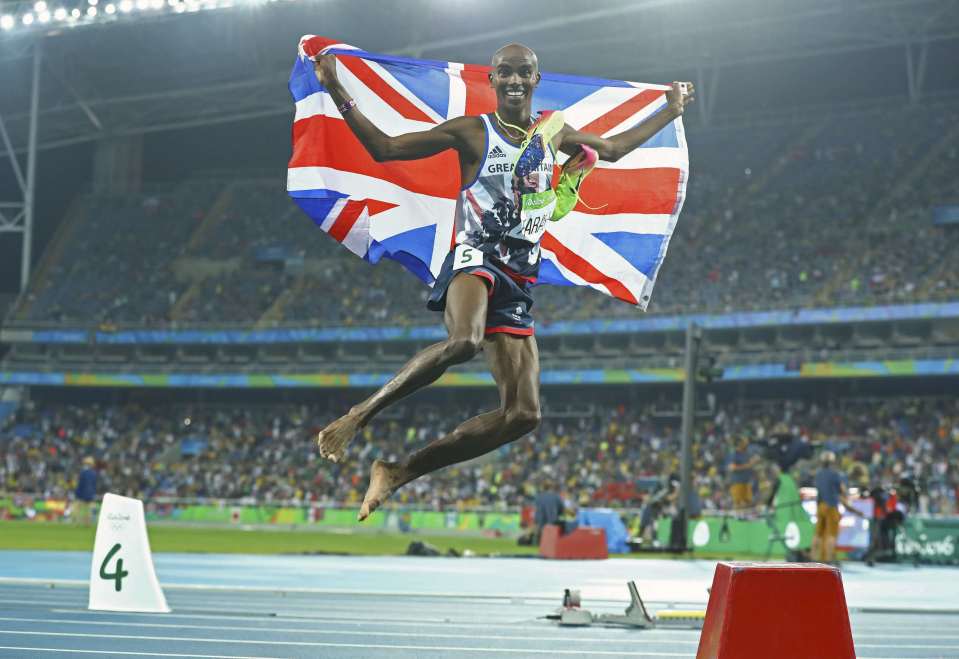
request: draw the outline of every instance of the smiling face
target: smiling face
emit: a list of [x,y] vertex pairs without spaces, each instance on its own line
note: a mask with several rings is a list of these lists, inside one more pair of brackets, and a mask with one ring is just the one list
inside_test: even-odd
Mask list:
[[532,94],[540,79],[536,55],[528,48],[519,44],[510,44],[497,51],[492,60],[492,70],[489,76],[490,83],[496,93],[498,110],[514,114],[528,114],[531,106]]

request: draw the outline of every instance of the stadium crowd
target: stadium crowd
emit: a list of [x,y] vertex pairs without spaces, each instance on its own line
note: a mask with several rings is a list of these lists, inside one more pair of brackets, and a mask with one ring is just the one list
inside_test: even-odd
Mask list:
[[[404,406],[370,424],[350,447],[347,460],[337,465],[319,459],[311,439],[346,402],[338,400],[323,408],[306,406],[175,406],[24,404],[0,425],[0,492],[66,497],[74,490],[84,457],[94,458],[100,472],[100,492],[110,491],[146,499],[158,497],[249,499],[262,503],[285,501],[318,502],[323,505],[358,504],[367,485],[369,463],[376,457],[394,460],[450,431],[466,413],[479,411],[474,398],[459,402],[451,416],[439,405]],[[735,408],[716,408],[711,418],[697,427],[694,450],[694,484],[706,509],[730,509],[730,476],[737,440],[747,438],[752,454],[764,455],[763,446],[773,434],[785,433],[840,454],[840,466],[854,485],[893,485],[905,475],[915,479],[922,492],[920,507],[925,513],[959,513],[959,399],[894,398],[879,400],[845,400],[831,409],[797,402],[757,403]],[[394,498],[396,502],[434,509],[448,509],[458,506],[517,506],[527,502],[547,482],[556,483],[568,498],[582,504],[601,500],[612,505],[638,506],[643,496],[637,482],[654,480],[679,469],[678,416],[646,406],[596,402],[564,414],[562,406],[547,409],[543,424],[534,433],[483,458],[444,470],[405,486]],[[763,504],[774,475],[771,461],[760,458],[753,473],[754,505]],[[801,461],[793,471],[802,485],[813,484],[815,461]]]
[[[649,310],[669,313],[898,303],[959,298],[959,269],[949,265],[951,255],[959,252],[959,227],[933,225],[930,213],[938,203],[959,203],[953,184],[959,161],[959,138],[948,128],[959,124],[959,105],[895,108],[832,116],[794,125],[713,129],[689,133],[692,168],[686,202]],[[124,199],[87,197],[70,247],[41,276],[16,314],[19,319],[90,323],[223,323],[372,324],[435,323],[440,319],[423,311],[427,289],[392,261],[370,267],[325,236],[285,197],[282,181],[217,182],[211,179]],[[537,290],[535,314],[540,321],[632,315],[636,308],[590,290],[547,286]],[[582,195],[590,204],[602,203],[590,197],[588,178]]]

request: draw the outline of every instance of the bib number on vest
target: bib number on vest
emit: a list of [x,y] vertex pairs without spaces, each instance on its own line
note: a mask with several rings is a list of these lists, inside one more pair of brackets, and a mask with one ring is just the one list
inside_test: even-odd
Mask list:
[[483,265],[483,252],[476,248],[467,244],[458,244],[455,249],[453,263],[453,270],[455,271],[470,266],[478,266]]
[[547,227],[547,223],[552,217],[556,204],[556,195],[552,189],[541,192],[522,194],[521,205],[520,222],[506,235],[535,244],[539,242]]

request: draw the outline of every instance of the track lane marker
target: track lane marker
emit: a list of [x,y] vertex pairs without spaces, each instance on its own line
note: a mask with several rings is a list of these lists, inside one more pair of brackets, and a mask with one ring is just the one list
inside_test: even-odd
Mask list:
[[[110,651],[105,654],[143,656],[172,657],[194,657],[202,659],[285,659],[281,657],[253,656],[217,655],[182,654],[174,653],[154,653],[127,651]],[[0,650],[26,650],[38,652],[53,652],[95,654],[102,655],[106,653],[102,650],[94,650],[63,648],[53,648],[26,646],[0,646]]]
[[[494,653],[557,654],[582,656],[587,655],[670,657],[682,657],[689,659],[690,655],[686,653],[656,653],[589,650],[570,650],[554,649],[548,650],[524,648],[489,648],[448,646],[369,644],[321,642],[310,642],[254,640],[156,636],[51,632],[17,631],[0,630],[0,635],[21,635],[53,637],[92,638],[103,640],[172,641],[183,643],[215,643],[223,645],[234,644],[255,644],[279,646],[312,647],[333,647],[375,649],[443,651],[463,652]],[[101,649],[100,654],[111,652]]]
[[[267,627],[254,628],[238,626],[201,625],[150,623],[105,621],[87,621],[79,620],[0,617],[0,621],[11,621],[33,623],[120,626],[171,629],[211,630],[282,633],[331,636],[341,635],[354,636],[376,636],[406,638],[421,638],[425,635],[420,632],[386,632],[363,630],[354,631]],[[564,642],[615,643],[622,643],[627,639],[595,636],[502,636],[459,634],[443,634],[429,633],[430,638],[486,640],[502,640]],[[663,639],[661,643],[698,645],[698,640],[683,640]],[[652,638],[646,638],[650,642],[655,642]]]

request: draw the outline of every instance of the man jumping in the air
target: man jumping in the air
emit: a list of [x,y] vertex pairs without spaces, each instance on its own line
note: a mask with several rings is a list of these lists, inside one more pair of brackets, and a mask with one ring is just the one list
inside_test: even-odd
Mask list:
[[[538,350],[533,331],[531,285],[535,282],[540,262],[540,241],[548,221],[568,212],[588,163],[597,157],[612,163],[644,143],[681,114],[693,97],[692,83],[674,83],[666,93],[667,107],[637,126],[609,138],[581,132],[562,123],[562,113],[544,114],[535,125],[531,115],[532,95],[540,80],[536,55],[526,46],[512,43],[495,52],[489,82],[496,93],[497,109],[490,115],[457,117],[426,131],[389,137],[365,117],[337,78],[335,56],[323,55],[316,57],[315,74],[339,108],[344,120],[376,161],[420,159],[451,149],[458,153],[462,186],[456,209],[456,248],[446,258],[427,303],[430,310],[443,311],[448,338],[421,351],[379,390],[321,431],[317,439],[321,456],[334,461],[342,460],[348,443],[380,410],[437,380],[450,366],[468,361],[483,349],[500,394],[500,408],[473,418],[399,462],[373,461],[368,489],[359,512],[359,520],[365,519],[399,487],[435,470],[485,454],[534,430],[540,422]],[[573,156],[565,167],[581,174],[561,183],[569,194],[558,200],[551,191],[555,149]]]

